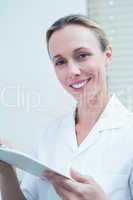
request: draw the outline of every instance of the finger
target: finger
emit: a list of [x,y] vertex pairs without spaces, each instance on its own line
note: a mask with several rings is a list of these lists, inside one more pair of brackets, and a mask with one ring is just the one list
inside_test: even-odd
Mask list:
[[66,179],[68,179],[64,176],[49,170],[48,170],[44,172],[43,176],[47,178],[49,181],[57,183],[55,182],[62,182]]
[[3,140],[4,139],[0,138],[0,145],[4,144],[3,143]]
[[79,195],[79,194],[80,189],[79,184],[77,188],[77,183],[75,181],[65,178],[65,177],[51,171],[46,171],[45,174],[48,179],[52,184],[54,187],[56,191],[62,198],[62,199],[67,200],[67,199],[70,200],[74,200],[74,199],[76,200],[78,195]]
[[47,176],[49,180],[50,180],[56,191],[62,198],[63,199],[74,200],[74,199],[76,200],[78,196],[82,197],[84,194],[83,190],[87,187],[87,191],[89,187],[88,181],[86,185],[85,181],[84,184],[81,182],[77,182],[77,181],[65,178],[57,174],[50,171],[48,173],[47,171]]
[[78,196],[81,192],[82,186],[81,188],[81,183],[79,183],[73,180],[67,179],[69,180],[65,180],[61,182],[54,182],[52,183],[56,189],[57,191],[57,188],[61,188],[58,190],[62,191],[63,197],[64,195],[65,194],[69,194],[67,193],[72,194],[75,196]]
[[77,185],[76,181],[68,179],[58,174],[51,171],[46,171],[45,173],[45,177],[56,187],[60,187],[65,189],[66,190],[70,192],[77,192]]
[[4,144],[0,143],[0,147],[2,148],[6,148],[7,146]]
[[0,147],[4,148],[5,147],[6,147],[4,139],[0,138]]
[[67,190],[65,190],[67,189],[57,184],[53,184],[54,188],[55,188],[56,192],[61,198],[61,199],[66,200],[77,200],[77,196],[75,195],[76,194]]
[[[13,148],[13,146],[8,140],[4,138],[0,138],[0,146],[4,148],[4,147]],[[14,146],[15,146],[15,145],[14,144]]]
[[94,183],[94,179],[92,177],[86,176],[81,174],[75,170],[71,169],[70,173],[72,178],[77,181],[81,183],[87,183],[85,184],[89,183],[88,184]]

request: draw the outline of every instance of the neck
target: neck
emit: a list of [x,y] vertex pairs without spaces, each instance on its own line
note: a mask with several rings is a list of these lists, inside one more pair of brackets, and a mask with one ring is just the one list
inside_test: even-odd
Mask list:
[[109,97],[107,93],[105,94],[101,93],[99,94],[91,99],[90,99],[85,103],[81,104],[78,104],[76,111],[76,119],[75,117],[76,129],[77,137],[81,135],[82,138],[85,138],[96,122],[106,106],[109,99]]
[[76,112],[76,116],[78,121],[78,123],[87,115],[89,115],[89,119],[92,115],[94,117],[102,113],[107,104],[109,99],[109,95],[106,93],[102,93],[101,91],[101,93],[91,98],[90,98],[87,100],[83,102],[79,102],[77,106]]

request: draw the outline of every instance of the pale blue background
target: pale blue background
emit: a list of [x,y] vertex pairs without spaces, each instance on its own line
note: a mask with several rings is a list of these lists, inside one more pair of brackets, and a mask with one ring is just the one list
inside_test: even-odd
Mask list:
[[0,137],[3,137],[9,140],[17,148],[29,153],[32,147],[37,141],[40,135],[47,125],[50,120],[60,115],[70,109],[71,109],[73,100],[59,85],[56,79],[53,68],[50,62],[47,54],[44,34],[47,28],[58,18],[65,15],[73,13],[77,13],[86,14],[86,0],[78,0],[74,1],[68,0],[67,1],[63,0],[22,0],[0,0],[0,120]]

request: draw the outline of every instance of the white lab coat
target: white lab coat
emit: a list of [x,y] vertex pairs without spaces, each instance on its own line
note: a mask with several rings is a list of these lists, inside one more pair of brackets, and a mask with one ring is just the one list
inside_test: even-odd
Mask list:
[[[58,171],[60,171],[68,176],[70,167],[71,167],[77,170],[81,173],[91,176],[98,182],[103,189],[109,196],[111,200],[129,200],[133,199],[133,174],[132,176],[133,168],[133,114],[126,109],[118,100],[115,95],[113,95],[106,107],[104,111],[97,122],[83,142],[78,147],[77,143],[75,131],[75,127],[74,114],[72,113],[69,115],[57,120],[50,125],[43,135],[43,137],[39,145],[37,153],[40,160]],[[35,177],[31,175],[27,175],[24,179],[22,183],[22,189],[27,199],[28,200],[59,200],[61,199],[56,193],[52,185],[48,182]]]

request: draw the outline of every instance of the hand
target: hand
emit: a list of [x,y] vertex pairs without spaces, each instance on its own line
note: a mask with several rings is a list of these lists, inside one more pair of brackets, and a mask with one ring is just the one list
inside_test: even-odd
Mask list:
[[53,185],[56,191],[60,197],[64,200],[109,200],[108,198],[101,188],[95,181],[95,180],[90,177],[86,178],[88,177],[84,176],[73,170],[71,170],[71,176],[73,180],[69,179],[51,171],[49,171],[45,172],[45,175],[47,178]]
[[[0,174],[4,176],[5,176],[10,172],[13,170],[14,172],[15,169],[10,165],[5,162],[4,162],[0,160]],[[11,148],[11,144],[5,140],[1,139],[0,140],[0,147],[6,148],[7,147]]]

